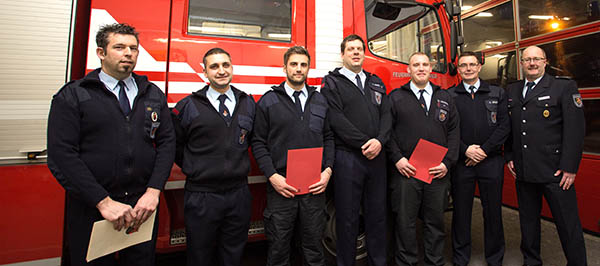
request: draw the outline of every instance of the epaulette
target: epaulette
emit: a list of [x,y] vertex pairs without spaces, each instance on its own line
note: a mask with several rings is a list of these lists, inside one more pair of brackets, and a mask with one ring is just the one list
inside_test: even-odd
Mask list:
[[572,77],[570,76],[555,76],[556,79],[559,79],[572,80]]

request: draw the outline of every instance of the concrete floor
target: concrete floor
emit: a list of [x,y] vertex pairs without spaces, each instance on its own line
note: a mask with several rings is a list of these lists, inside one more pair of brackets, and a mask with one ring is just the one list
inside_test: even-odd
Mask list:
[[[518,266],[522,265],[522,256],[519,249],[520,241],[520,233],[518,215],[518,211],[505,207],[503,209],[503,218],[506,246],[504,261],[504,265],[513,266]],[[542,257],[544,261],[544,265],[551,266],[557,266],[566,265],[566,260],[563,253],[555,226],[552,222],[542,220]],[[482,211],[479,199],[476,199],[474,204],[472,228],[472,238],[473,244],[472,257],[469,266],[486,266],[485,259],[483,255],[483,232]],[[266,242],[260,242],[256,243],[248,243],[243,260],[243,266],[254,266],[265,265],[266,259]],[[588,261],[588,265],[593,266],[600,266],[600,237],[585,234],[586,248]],[[185,265],[185,252],[159,257],[156,265]],[[445,256],[447,261],[446,265],[452,265],[451,260],[451,244],[449,234],[446,240]],[[449,232],[450,228],[452,212],[446,212],[446,231]],[[298,253],[294,253],[292,260],[292,265],[297,266],[301,265]]]
[[[522,265],[522,256],[520,250],[520,232],[518,211],[504,206],[503,211],[503,221],[506,245],[503,265],[516,266]],[[541,253],[544,265],[553,266],[566,265],[566,261],[554,223],[543,219],[541,222]],[[482,209],[479,199],[475,199],[473,210],[472,225],[472,257],[469,266],[484,266],[486,265],[483,253],[483,226]],[[600,266],[600,237],[588,234],[584,234],[588,263],[588,265]],[[451,246],[450,238],[446,237],[446,255],[447,261],[446,265],[451,265]],[[446,215],[446,229],[448,233],[450,227],[452,214],[449,211]]]

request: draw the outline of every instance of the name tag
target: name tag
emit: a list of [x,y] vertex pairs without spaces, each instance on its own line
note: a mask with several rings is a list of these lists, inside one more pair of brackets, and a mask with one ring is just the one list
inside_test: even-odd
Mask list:
[[538,97],[538,101],[546,100],[550,99],[550,96],[548,95],[546,96],[544,96]]

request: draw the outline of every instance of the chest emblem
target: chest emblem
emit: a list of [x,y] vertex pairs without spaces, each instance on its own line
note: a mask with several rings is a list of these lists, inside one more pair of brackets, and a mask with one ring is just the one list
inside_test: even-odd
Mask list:
[[239,139],[239,144],[244,144],[246,136],[248,132],[248,130],[247,130],[243,128],[242,127]]
[[151,113],[151,118],[152,122],[157,122],[158,120],[158,116],[157,111],[156,113],[155,111]]
[[551,115],[550,114],[549,110],[544,110],[543,112],[543,116],[546,118],[547,118]]
[[440,109],[439,116],[439,120],[440,122],[444,122],[446,120],[447,116],[447,111],[442,109]]
[[382,94],[376,91],[374,91],[375,100],[378,105],[380,105],[382,100]]

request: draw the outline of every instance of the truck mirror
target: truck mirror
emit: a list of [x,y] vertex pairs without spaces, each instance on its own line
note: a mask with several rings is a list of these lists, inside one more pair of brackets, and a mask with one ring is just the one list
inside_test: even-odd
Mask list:
[[381,19],[393,21],[397,18],[401,10],[401,8],[394,7],[390,5],[383,3],[378,2],[375,7],[373,11],[373,16]]
[[377,0],[376,5],[373,12],[373,16],[381,19],[388,20],[396,20],[402,8],[417,6],[416,0]]

